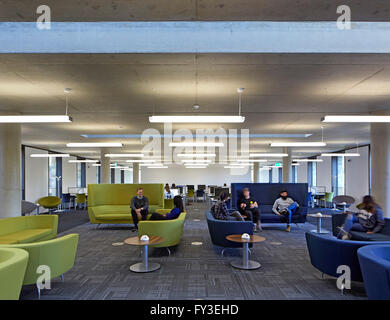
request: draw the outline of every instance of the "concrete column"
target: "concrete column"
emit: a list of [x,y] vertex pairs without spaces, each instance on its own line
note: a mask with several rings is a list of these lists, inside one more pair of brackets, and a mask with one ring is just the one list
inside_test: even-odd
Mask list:
[[139,172],[139,163],[133,163],[133,183],[136,184],[140,183]]
[[282,172],[283,176],[282,177],[283,183],[291,183],[292,181],[292,165],[291,148],[289,148],[285,147],[284,149],[283,147],[283,153],[287,153],[288,155],[287,157],[283,157],[283,165]]
[[109,154],[109,150],[106,148],[102,148],[101,151],[101,183],[104,184],[110,184],[111,180],[110,162],[110,158],[106,157],[105,158],[105,154]]
[[[372,194],[378,203],[382,207],[386,217],[390,217],[390,124],[384,123],[371,123],[371,180]],[[357,199],[358,202],[361,199]]]
[[8,217],[15,217],[21,215],[21,179],[20,175],[21,169],[21,124],[0,124],[0,204],[0,219]]
[[254,180],[253,182],[255,183],[259,183],[260,182],[259,167],[259,162],[254,162],[253,170],[254,174],[253,179],[254,177],[253,181]]

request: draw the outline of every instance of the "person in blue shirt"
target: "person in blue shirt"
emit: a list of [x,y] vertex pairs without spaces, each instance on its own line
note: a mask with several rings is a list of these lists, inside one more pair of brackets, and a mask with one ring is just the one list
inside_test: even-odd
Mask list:
[[174,208],[168,213],[164,214],[162,214],[155,212],[151,215],[150,220],[170,220],[177,219],[184,210],[183,205],[182,197],[178,195],[176,196],[175,196],[173,200],[174,204]]
[[348,213],[345,223],[342,227],[339,227],[340,231],[337,237],[346,240],[350,240],[352,237],[350,231],[355,231],[364,232],[368,234],[378,233],[381,232],[384,227],[385,223],[384,215],[382,210],[379,206],[374,200],[372,196],[368,195],[363,197],[363,202],[357,206],[361,211],[358,213]]

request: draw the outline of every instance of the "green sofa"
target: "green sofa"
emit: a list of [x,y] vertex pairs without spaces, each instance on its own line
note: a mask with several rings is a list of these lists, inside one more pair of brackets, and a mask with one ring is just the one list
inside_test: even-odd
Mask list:
[[58,222],[58,215],[38,215],[33,216],[26,216],[6,218],[0,220],[0,244],[11,244],[28,243],[47,240],[54,238],[57,234]]
[[[146,235],[160,236],[164,239],[164,241],[156,245],[151,246],[154,247],[169,247],[174,246],[180,243],[182,235],[183,228],[186,216],[186,212],[182,212],[178,218],[173,220],[164,220],[144,221],[140,221],[138,225],[138,236]],[[164,214],[170,210],[158,210],[158,213]]]
[[19,249],[11,248],[0,248],[0,300],[18,300],[23,282],[24,277],[28,261],[29,255],[27,251]]
[[92,224],[126,224],[133,223],[131,215],[130,204],[131,198],[136,195],[138,187],[142,187],[144,191],[144,195],[149,199],[149,213],[153,213],[158,209],[164,208],[164,184],[88,184],[88,212],[91,225]]
[[[0,245],[0,251],[4,248],[22,249],[28,252],[28,261],[23,280],[23,285],[27,285],[36,284],[37,280],[42,274],[37,272],[37,268],[40,266],[48,266],[50,270],[51,279],[61,276],[62,277],[64,273],[73,267],[75,259],[79,236],[78,234],[71,234],[58,238],[45,241],[30,243],[25,243],[9,245]],[[40,296],[40,288],[37,286],[39,298]]]

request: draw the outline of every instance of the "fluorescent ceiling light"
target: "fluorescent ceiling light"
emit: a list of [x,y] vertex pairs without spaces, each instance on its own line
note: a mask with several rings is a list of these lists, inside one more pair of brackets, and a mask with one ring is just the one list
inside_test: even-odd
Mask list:
[[216,157],[216,154],[208,153],[201,153],[185,154],[184,153],[176,155],[179,157]]
[[149,122],[154,123],[242,123],[245,121],[245,117],[241,116],[149,116]]
[[323,162],[323,159],[293,159],[293,161],[298,162]]
[[83,160],[70,160],[67,162],[72,163],[97,163],[98,161],[99,160],[94,160],[87,159]]
[[240,163],[231,163],[228,165],[233,166],[250,166],[253,164],[249,163],[244,163],[238,162]]
[[61,157],[70,157],[70,155],[68,154],[31,154],[30,157],[35,158],[50,158],[54,157],[52,158]]
[[248,155],[251,157],[286,157],[289,155],[286,153],[252,153]]
[[146,168],[153,169],[157,169],[155,168],[160,169],[165,169],[169,167],[167,166],[149,166]]
[[121,147],[123,146],[122,143],[67,143],[66,146],[69,147]]
[[140,163],[139,167],[140,166],[162,166],[165,164],[161,163]]
[[295,166],[299,166],[301,164],[297,163],[293,163],[290,165]]
[[263,167],[259,169],[263,171],[267,170],[268,171],[272,169],[269,167]]
[[279,166],[273,165],[275,166],[270,166],[270,168],[283,168],[283,166]]
[[345,123],[361,123],[380,122],[390,122],[390,116],[378,115],[337,115],[331,116],[327,115],[321,119],[322,122]]
[[91,165],[93,166],[97,166],[95,167],[101,166],[101,164],[95,163],[93,164]]
[[127,163],[152,163],[156,162],[156,160],[150,159],[144,159],[142,160],[126,160]]
[[169,145],[169,147],[222,147],[225,145],[221,142],[170,142]]
[[274,142],[276,143],[271,143],[271,147],[321,147],[326,146],[326,143],[324,142]]
[[182,162],[185,163],[210,163],[213,161],[209,159],[183,159]]
[[321,156],[326,157],[334,157],[332,156],[337,157],[358,157],[361,155],[358,153],[322,153]]
[[267,160],[265,159],[234,159],[236,160],[232,160],[230,161],[245,162],[267,162]]
[[105,157],[115,158],[120,157],[144,157],[144,154],[139,154],[133,153],[135,154],[105,154]]
[[208,167],[206,166],[187,166],[184,168],[191,169],[204,169]]
[[13,115],[9,116],[0,116],[0,123],[65,123],[72,122],[72,118],[70,116],[62,115]]

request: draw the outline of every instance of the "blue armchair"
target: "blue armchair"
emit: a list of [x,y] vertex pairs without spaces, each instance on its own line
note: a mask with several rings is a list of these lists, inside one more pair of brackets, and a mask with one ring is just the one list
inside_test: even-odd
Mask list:
[[372,245],[363,247],[358,250],[358,256],[363,276],[364,284],[368,298],[372,300],[390,300],[390,244],[386,245]]
[[[216,246],[226,248],[241,248],[242,244],[233,242],[226,240],[226,235],[236,234],[240,234],[247,233],[251,235],[253,234],[253,223],[249,221],[234,221],[218,220],[214,218],[210,211],[206,211],[206,218],[211,239],[212,243]],[[251,247],[251,243],[249,246]]]
[[323,273],[331,276],[338,277],[337,268],[341,265],[348,265],[351,270],[351,280],[362,282],[363,280],[357,253],[358,249],[367,245],[380,244],[386,244],[386,242],[358,241],[341,240],[331,236],[309,232],[306,232],[305,235],[310,258],[312,265]]

